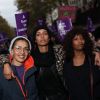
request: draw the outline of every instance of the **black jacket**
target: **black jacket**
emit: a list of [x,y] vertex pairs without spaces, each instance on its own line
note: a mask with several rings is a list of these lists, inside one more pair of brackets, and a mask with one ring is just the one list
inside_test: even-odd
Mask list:
[[40,96],[40,100],[46,100],[46,97],[49,100],[67,100],[68,96],[68,93],[65,87],[64,86],[63,79],[62,81],[62,76],[59,75],[61,74],[59,74],[62,69],[63,66],[61,66],[61,63],[63,63],[63,59],[59,59],[58,56],[62,58],[63,57],[61,57],[63,53],[60,53],[64,51],[60,50],[62,48],[59,46],[55,46],[57,47],[49,47],[49,51],[47,53],[43,53],[41,54],[38,49],[38,48],[35,49],[34,54],[33,56],[35,60],[35,64],[38,69],[37,76],[37,82]]
[[64,67],[64,74],[65,82],[68,87],[69,94],[70,98],[70,100],[100,100],[100,72],[99,67],[94,65],[94,56],[91,57],[87,56],[86,57],[83,65],[77,67],[73,66],[73,64],[72,60],[68,61],[69,60],[65,60]]

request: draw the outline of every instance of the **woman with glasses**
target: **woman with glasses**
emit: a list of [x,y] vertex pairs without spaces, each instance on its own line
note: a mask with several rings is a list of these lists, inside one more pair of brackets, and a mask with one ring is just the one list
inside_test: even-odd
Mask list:
[[[34,60],[31,58],[29,52],[30,54],[31,46],[30,41],[25,37],[21,36],[17,36],[19,37],[16,37],[12,40],[9,48],[11,64],[12,74],[12,79],[8,80],[4,78],[3,71],[3,67],[0,67],[0,100],[38,100],[38,94],[36,85],[35,81],[35,77],[34,74],[36,70],[34,66]],[[29,61],[30,58],[30,62],[26,62],[28,61],[27,60]],[[29,63],[31,64],[28,64]]]

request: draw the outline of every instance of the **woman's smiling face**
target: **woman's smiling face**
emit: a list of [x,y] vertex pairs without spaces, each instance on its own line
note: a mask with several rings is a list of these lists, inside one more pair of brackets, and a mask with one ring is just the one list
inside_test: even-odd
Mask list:
[[27,58],[29,54],[29,50],[30,52],[29,47],[29,46],[27,42],[24,40],[19,40],[17,41],[16,41],[11,51],[11,54],[13,58],[12,63],[13,61],[14,65],[19,65],[23,64],[23,63]]

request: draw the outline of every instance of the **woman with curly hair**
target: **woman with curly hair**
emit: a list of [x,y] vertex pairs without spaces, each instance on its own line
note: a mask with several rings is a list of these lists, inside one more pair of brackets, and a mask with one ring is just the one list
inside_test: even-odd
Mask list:
[[64,47],[66,54],[66,58],[64,64],[64,73],[65,83],[68,87],[70,98],[70,100],[100,100],[100,82],[100,71],[98,66],[95,66],[94,61],[93,47],[93,43],[90,38],[89,35],[83,28],[79,27],[78,28],[74,28],[69,32],[66,34],[65,38]]

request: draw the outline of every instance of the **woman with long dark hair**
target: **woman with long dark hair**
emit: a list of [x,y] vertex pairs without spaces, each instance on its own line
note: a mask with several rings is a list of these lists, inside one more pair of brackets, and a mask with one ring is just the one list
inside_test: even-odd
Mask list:
[[64,48],[66,53],[66,57],[64,65],[64,74],[65,82],[68,87],[69,92],[70,100],[100,100],[100,95],[99,97],[100,89],[99,91],[100,87],[100,71],[98,66],[95,66],[94,61],[93,47],[93,43],[90,38],[88,34],[83,28],[79,27],[77,28],[73,28],[65,37]]

